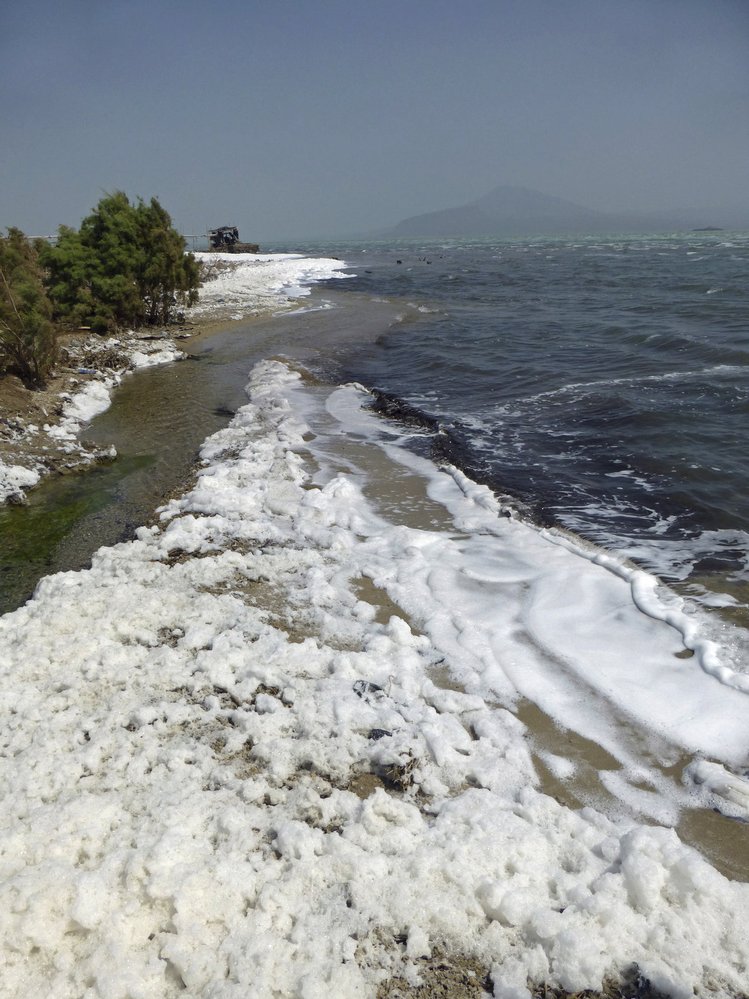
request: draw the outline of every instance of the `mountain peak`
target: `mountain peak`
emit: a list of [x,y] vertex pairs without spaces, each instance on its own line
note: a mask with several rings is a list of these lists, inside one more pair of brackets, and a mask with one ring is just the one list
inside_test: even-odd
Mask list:
[[[640,232],[673,229],[676,219],[661,215],[612,214],[592,209],[533,189],[512,185],[499,185],[481,197],[460,206],[406,218],[383,234],[392,237],[435,238],[497,236],[502,237],[583,233]],[[690,213],[686,213],[680,221],[681,226]]]
[[594,233],[614,233],[661,232],[705,226],[707,220],[714,226],[732,229],[749,228],[749,218],[746,209],[705,211],[686,210],[677,212],[641,213],[611,213],[592,209],[523,186],[499,185],[483,196],[459,206],[406,218],[380,235],[393,238],[508,237]]
[[386,234],[397,237],[433,237],[511,235],[519,235],[561,232],[579,232],[607,228],[607,215],[538,191],[520,186],[499,185],[484,195],[463,205],[404,219]]
[[500,185],[470,203],[489,213],[503,216],[537,218],[566,218],[576,214],[593,219],[599,217],[601,213],[566,200],[521,186],[507,185]]

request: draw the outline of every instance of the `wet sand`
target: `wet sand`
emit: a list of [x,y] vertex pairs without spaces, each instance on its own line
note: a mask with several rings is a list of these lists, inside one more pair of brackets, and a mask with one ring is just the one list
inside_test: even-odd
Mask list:
[[[653,823],[647,816],[628,811],[601,781],[601,772],[623,770],[619,761],[595,742],[575,732],[561,727],[533,703],[522,700],[513,711],[527,729],[527,738],[539,780],[539,788],[569,808],[593,807],[607,814],[647,824]],[[332,460],[336,471],[360,477],[364,471],[364,491],[367,498],[388,521],[427,531],[444,531],[455,537],[459,534],[445,509],[428,497],[423,479],[400,464],[389,460],[380,447],[337,431],[326,439],[326,457]],[[697,849],[724,875],[738,881],[749,881],[749,838],[746,824],[707,809],[695,808],[682,811],[676,831],[682,840]],[[621,717],[612,720],[625,733],[632,752],[646,759],[649,766],[657,768],[665,780],[677,787],[681,784],[682,773],[691,760],[677,747],[667,745],[633,725],[629,719]],[[358,598],[373,604],[377,621],[386,622],[393,615],[402,617],[417,635],[420,631],[419,623],[393,602],[386,592],[364,578],[358,581],[356,590]],[[450,671],[448,662],[432,669],[432,680],[438,686],[448,689],[465,689]],[[542,760],[546,754],[569,760],[574,764],[574,775],[560,780]],[[312,428],[324,433],[325,425]]]

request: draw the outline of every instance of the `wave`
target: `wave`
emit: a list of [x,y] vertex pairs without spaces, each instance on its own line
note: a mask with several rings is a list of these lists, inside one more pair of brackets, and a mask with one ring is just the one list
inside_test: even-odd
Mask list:
[[580,382],[571,382],[554,389],[519,398],[497,406],[493,410],[495,414],[507,413],[518,407],[525,406],[544,400],[559,398],[572,394],[587,394],[618,386],[632,386],[670,382],[677,382],[712,377],[727,378],[737,374],[747,375],[747,365],[719,364],[703,368],[684,371],[677,370],[654,374],[626,376]]

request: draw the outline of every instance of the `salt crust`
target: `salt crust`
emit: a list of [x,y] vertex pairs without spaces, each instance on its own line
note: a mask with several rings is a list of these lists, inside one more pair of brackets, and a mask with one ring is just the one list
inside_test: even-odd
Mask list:
[[[444,653],[436,639],[415,634],[401,616],[377,624],[372,606],[354,596],[354,583],[398,535],[404,565],[444,538],[384,523],[367,503],[356,479],[326,468],[324,441],[310,441],[298,376],[278,363],[263,363],[253,372],[251,403],[203,446],[204,469],[192,491],[165,509],[162,526],[140,530],[136,541],[97,552],[90,570],[45,578],[28,605],[0,619],[0,658],[3,687],[0,994],[66,997],[357,997],[374,996],[378,982],[403,968],[382,941],[405,935],[405,963],[435,946],[476,956],[491,967],[497,997],[527,997],[527,978],[574,990],[600,987],[603,978],[636,961],[654,986],[676,996],[725,996],[749,987],[749,887],[726,880],[669,829],[610,820],[588,808],[576,813],[537,791],[522,724],[493,698],[436,687],[428,674]],[[380,767],[411,773],[403,791],[379,787],[363,801],[347,788],[356,773]],[[462,534],[488,511],[478,495],[463,495]],[[312,481],[304,463],[311,448],[321,470]],[[373,741],[374,728],[393,733]],[[435,636],[441,622],[424,622]],[[452,627],[444,614],[448,647]]]
[[350,276],[341,272],[349,265],[336,259],[306,257],[300,254],[237,254],[206,252],[196,252],[195,257],[208,266],[217,262],[223,268],[212,276],[201,289],[199,303],[188,311],[189,317],[203,320],[217,318],[240,319],[247,316],[284,308],[297,299],[310,294],[310,285],[314,282],[332,278],[344,278]]
[[39,482],[40,474],[37,470],[18,465],[8,465],[0,460],[0,503],[5,502],[9,496],[22,495],[27,489],[31,488]]

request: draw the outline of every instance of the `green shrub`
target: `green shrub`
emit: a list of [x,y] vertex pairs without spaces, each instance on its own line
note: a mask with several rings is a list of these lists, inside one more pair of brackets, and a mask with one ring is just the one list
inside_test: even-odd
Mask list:
[[0,366],[17,374],[27,386],[37,388],[44,385],[57,358],[58,348],[56,332],[51,320],[52,308],[45,290],[37,249],[18,228],[9,228],[7,237],[0,237]]
[[47,282],[56,317],[62,322],[77,325],[88,325],[99,330],[171,322],[178,310],[197,302],[200,272],[193,254],[185,252],[184,238],[173,228],[170,216],[154,197],[147,205],[141,198],[133,205],[122,191],[103,197],[92,213],[83,220],[79,232],[64,226],[59,228],[57,244],[42,250],[42,260],[48,272]]

